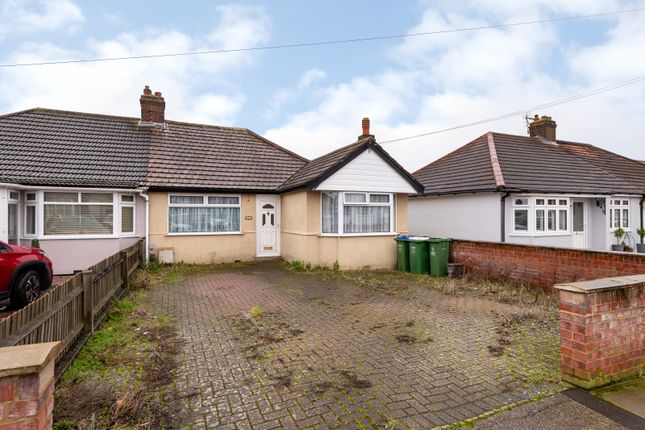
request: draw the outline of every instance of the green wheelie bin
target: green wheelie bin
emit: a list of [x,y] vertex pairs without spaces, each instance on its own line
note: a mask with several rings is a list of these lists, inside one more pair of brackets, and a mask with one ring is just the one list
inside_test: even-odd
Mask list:
[[403,272],[410,272],[409,247],[408,236],[402,235],[395,238],[397,250],[397,270]]
[[416,274],[429,274],[429,256],[428,237],[419,237],[417,236],[408,238],[409,248],[410,272]]
[[439,238],[428,238],[429,248],[429,254],[430,272],[432,276],[447,276],[447,269],[449,258],[449,248],[451,239]]

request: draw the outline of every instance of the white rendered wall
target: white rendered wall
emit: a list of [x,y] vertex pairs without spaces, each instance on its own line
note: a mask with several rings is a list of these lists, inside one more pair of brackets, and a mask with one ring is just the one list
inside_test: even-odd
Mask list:
[[500,203],[500,193],[481,193],[479,194],[471,194],[414,198],[408,199],[408,208],[409,230],[411,234],[435,237],[444,237],[458,239],[488,241],[499,242],[501,238]]

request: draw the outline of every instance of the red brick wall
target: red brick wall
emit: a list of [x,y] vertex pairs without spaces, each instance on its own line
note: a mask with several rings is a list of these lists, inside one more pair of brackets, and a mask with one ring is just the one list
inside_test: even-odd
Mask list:
[[53,414],[54,368],[53,360],[41,373],[34,373],[0,378],[0,429],[4,430],[23,429],[43,430],[52,428]]
[[451,262],[464,264],[466,273],[474,276],[497,280],[509,281],[529,285],[549,288],[558,283],[597,279],[602,278],[645,273],[645,254],[604,252],[500,243],[456,240],[451,243]]
[[645,370],[645,284],[641,283],[631,286],[602,292],[582,293],[560,290],[560,307],[561,368],[563,379],[586,388],[591,388],[628,377],[638,375],[640,370]]

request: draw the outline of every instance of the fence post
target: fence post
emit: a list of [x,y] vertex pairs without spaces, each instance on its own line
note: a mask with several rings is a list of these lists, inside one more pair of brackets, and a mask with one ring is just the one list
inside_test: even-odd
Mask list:
[[129,251],[127,250],[122,250],[121,252],[120,250],[121,266],[121,267],[122,288],[125,289],[129,288],[129,284],[128,273],[129,270],[128,265],[128,255]]
[[90,270],[84,270],[82,274],[82,280],[84,293],[83,294],[83,300],[84,304],[83,311],[83,317],[85,325],[85,330],[90,332],[94,332],[94,323],[93,300],[93,285],[92,280],[94,273]]

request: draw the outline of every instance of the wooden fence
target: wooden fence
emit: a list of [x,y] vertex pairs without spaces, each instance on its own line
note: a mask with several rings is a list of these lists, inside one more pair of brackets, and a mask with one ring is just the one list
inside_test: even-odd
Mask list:
[[110,257],[83,271],[79,272],[63,283],[54,287],[29,305],[19,310],[0,322],[0,347],[58,341],[63,343],[57,361],[66,355],[83,335],[87,335],[95,329],[100,316],[104,314],[109,301],[116,293],[129,287],[129,277],[143,260],[144,244],[142,240],[138,243]]

